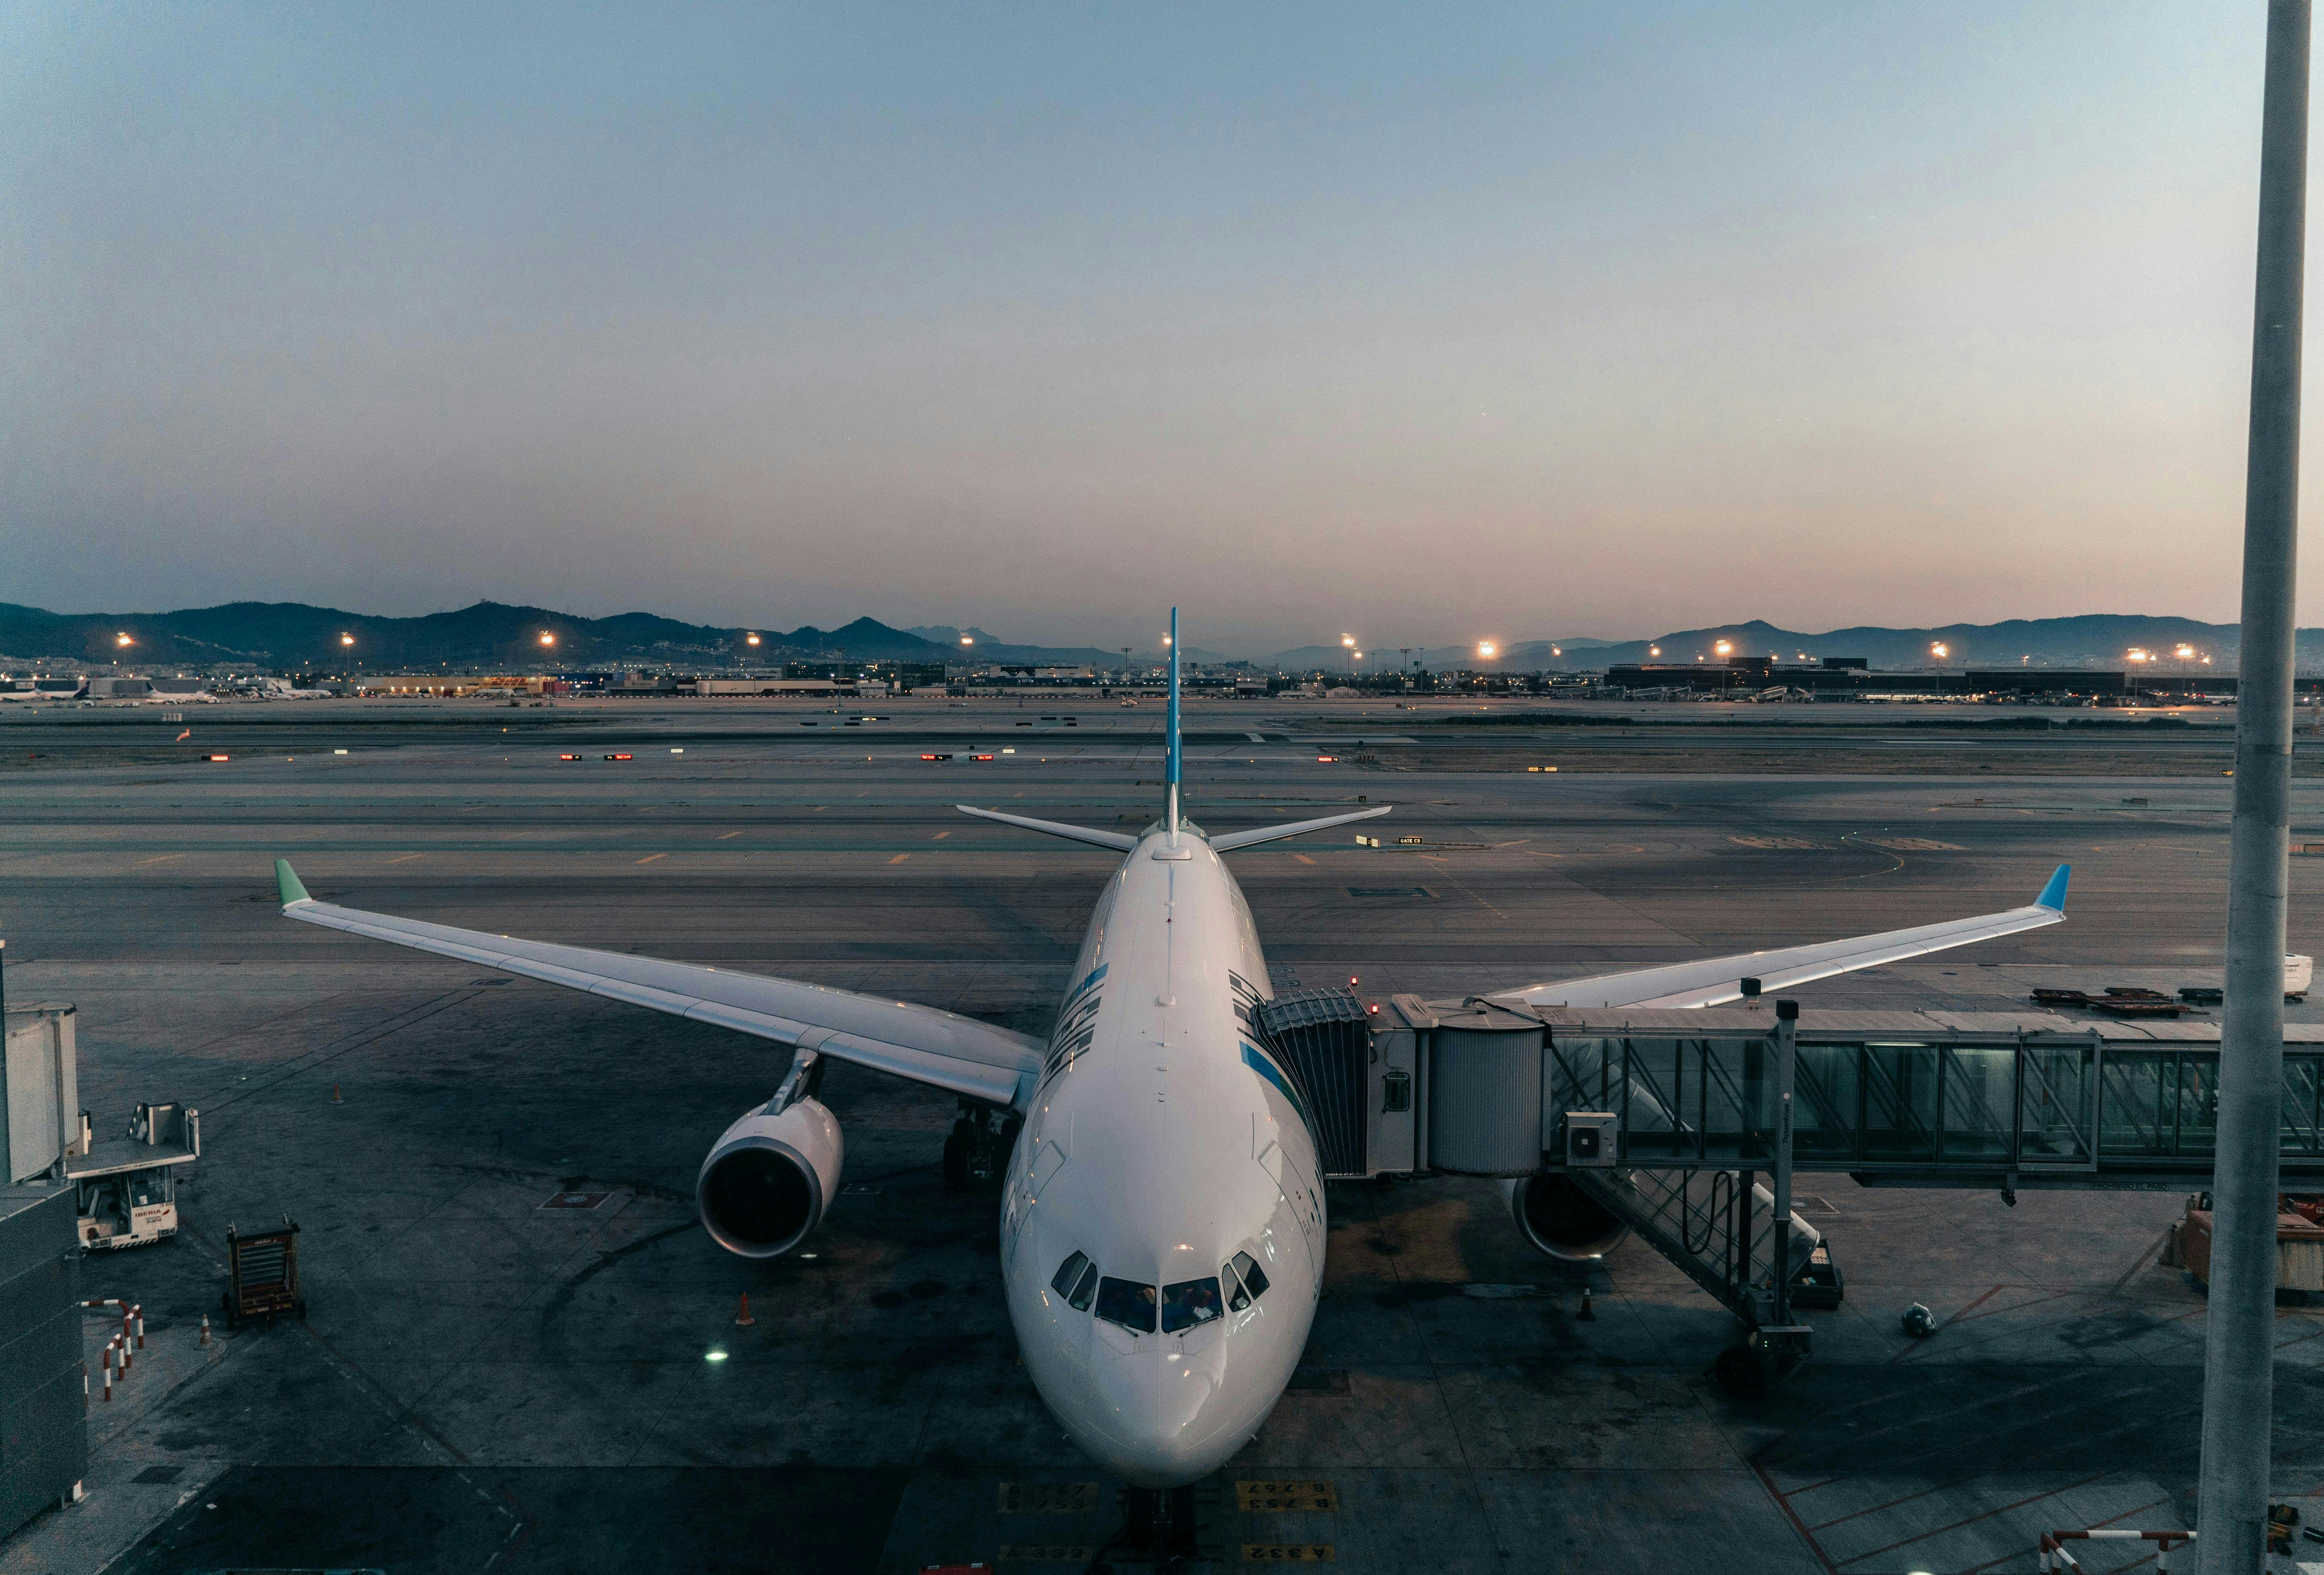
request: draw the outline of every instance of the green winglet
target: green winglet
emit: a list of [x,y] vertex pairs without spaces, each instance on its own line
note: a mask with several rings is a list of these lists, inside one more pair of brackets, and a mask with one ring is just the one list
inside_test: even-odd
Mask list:
[[286,907],[296,902],[310,900],[309,893],[287,861],[278,858],[275,861],[275,870],[281,903]]

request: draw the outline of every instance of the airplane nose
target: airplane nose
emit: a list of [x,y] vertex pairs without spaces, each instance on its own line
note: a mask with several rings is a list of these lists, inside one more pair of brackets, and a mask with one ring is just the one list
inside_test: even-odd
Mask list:
[[1157,1488],[1183,1486],[1207,1475],[1242,1441],[1226,1427],[1219,1376],[1210,1361],[1180,1352],[1159,1352],[1117,1359],[1102,1364],[1097,1381],[1107,1414],[1104,1428],[1115,1457],[1104,1462],[1135,1487]]

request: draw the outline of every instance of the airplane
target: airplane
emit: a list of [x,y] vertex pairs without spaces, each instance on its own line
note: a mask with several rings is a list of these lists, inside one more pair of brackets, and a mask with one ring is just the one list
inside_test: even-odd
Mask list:
[[[517,939],[350,908],[313,899],[285,861],[276,865],[284,916],[577,989],[793,1046],[791,1066],[770,1101],[745,1112],[713,1144],[697,1176],[696,1207],[711,1239],[743,1258],[775,1258],[799,1249],[839,1192],[844,1138],[816,1092],[830,1058],[902,1076],[958,1096],[964,1111],[944,1145],[946,1180],[988,1177],[1001,1183],[999,1243],[1007,1306],[1031,1380],[1065,1430],[1096,1461],[1139,1491],[1185,1493],[1255,1437],[1300,1364],[1323,1277],[1328,1206],[1305,1096],[1293,1070],[1255,1021],[1270,978],[1250,909],[1223,861],[1238,851],[1388,814],[1393,805],[1240,832],[1208,834],[1183,815],[1177,612],[1173,609],[1162,816],[1135,836],[957,805],[969,815],[1107,850],[1120,861],[1098,899],[1052,1032],[1045,1041],[934,1008],[726,969]],[[1747,975],[1770,990],[2062,921],[2069,868],[2061,866],[2032,906],[1864,937],[1498,990],[1489,999],[1532,1005],[1702,1007],[1741,999]]]

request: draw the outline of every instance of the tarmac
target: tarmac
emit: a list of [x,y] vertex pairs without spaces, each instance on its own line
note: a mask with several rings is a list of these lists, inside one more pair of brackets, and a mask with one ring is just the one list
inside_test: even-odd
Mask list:
[[[93,1414],[89,1496],[0,1545],[0,1575],[239,1569],[914,1570],[974,1561],[1024,1575],[1084,1568],[1120,1524],[1114,1489],[1048,1419],[1017,1359],[997,1284],[992,1200],[944,1190],[937,1163],[953,1102],[908,1084],[835,1066],[823,1091],[848,1134],[846,1186],[807,1257],[752,1266],[713,1247],[692,1215],[693,1177],[712,1139],[781,1078],[787,1053],[735,1035],[282,921],[270,861],[289,856],[318,898],[489,930],[720,963],[917,999],[1044,1032],[1110,856],[958,815],[961,801],[1133,831],[1159,812],[1157,719],[1081,700],[881,703],[834,713],[800,703],[339,703],[0,714],[0,912],[9,999],[78,1005],[83,1100],[102,1132],[146,1099],[198,1106],[206,1150],[183,1188],[177,1240],[86,1260],[83,1295],[142,1301],[152,1350]],[[1536,1256],[1507,1221],[1490,1182],[1333,1184],[1329,1277],[1305,1368],[1258,1440],[1198,1496],[1204,1558],[1216,1568],[1328,1559],[1351,1570],[2031,1571],[2043,1529],[2192,1524],[2205,1301],[2157,1255],[2178,1194],[1869,1191],[1822,1175],[1802,1187],[1847,1276],[1842,1307],[1813,1313],[1814,1355],[1780,1388],[1745,1401],[1711,1381],[1728,1315],[1641,1244],[1583,1274]],[[1774,773],[1715,770],[1720,737],[1554,774],[1555,732],[1248,701],[1192,713],[1188,813],[1213,831],[1393,802],[1378,851],[1333,833],[1236,855],[1278,988],[1357,980],[1365,994],[1463,995],[1575,973],[1861,933],[2025,903],[2058,861],[2076,865],[2067,925],[1804,988],[1803,1005],[2014,1009],[2034,986],[2217,981],[2231,781],[2130,734],[2090,772],[1868,770],[1824,717],[1754,730],[1805,764]],[[2324,1515],[2324,1307],[2280,1305],[2274,1456],[2280,1497]],[[218,1319],[226,1230],[299,1223],[306,1318],[227,1333]],[[2324,952],[2324,861],[2292,861],[2293,948]],[[2296,824],[2324,843],[2324,786],[2301,781]],[[1941,1320],[1924,1341],[1898,1326],[1911,1301]]]

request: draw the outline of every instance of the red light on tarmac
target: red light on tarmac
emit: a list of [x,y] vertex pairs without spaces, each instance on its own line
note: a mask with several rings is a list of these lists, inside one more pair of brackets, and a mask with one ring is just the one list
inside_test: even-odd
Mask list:
[[576,753],[560,753],[558,757],[560,761],[580,761],[584,757]]
[[632,754],[626,752],[607,753],[602,758],[608,761],[628,761],[633,759]]
[[1338,757],[1328,755],[1320,755],[1315,758],[1319,763],[1336,763]]
[[990,761],[995,759],[994,755],[988,753],[980,753],[974,755],[973,759],[979,761]]
[[208,755],[208,760],[212,762],[227,762],[230,759],[229,755],[221,753]]

